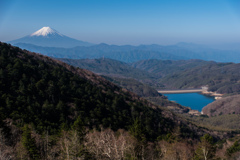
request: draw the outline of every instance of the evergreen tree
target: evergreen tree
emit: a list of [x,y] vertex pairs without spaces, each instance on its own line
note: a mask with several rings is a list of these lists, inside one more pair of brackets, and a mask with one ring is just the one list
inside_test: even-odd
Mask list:
[[33,138],[31,134],[31,129],[27,126],[29,125],[25,125],[23,128],[22,139],[23,146],[25,147],[27,151],[30,158],[31,159],[35,160],[40,159],[39,153],[37,148],[36,145],[35,139]]

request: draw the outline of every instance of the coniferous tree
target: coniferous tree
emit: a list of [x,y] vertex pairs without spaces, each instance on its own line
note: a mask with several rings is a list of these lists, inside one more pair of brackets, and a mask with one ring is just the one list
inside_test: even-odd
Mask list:
[[34,159],[35,160],[40,159],[39,153],[37,148],[36,145],[35,139],[33,138],[31,134],[31,129],[27,126],[29,125],[25,125],[23,128],[22,139],[23,146],[25,147],[27,151],[30,158],[30,159]]

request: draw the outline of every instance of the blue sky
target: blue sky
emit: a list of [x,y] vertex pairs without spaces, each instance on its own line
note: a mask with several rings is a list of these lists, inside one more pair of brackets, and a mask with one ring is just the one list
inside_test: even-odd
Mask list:
[[180,42],[190,42],[203,44],[218,43],[240,43],[240,0],[75,0],[0,0],[0,41],[7,41],[17,39],[32,33],[45,26],[50,26],[63,34],[73,38],[94,43],[98,43],[119,44],[119,45],[128,44],[136,45],[143,44],[172,44]]

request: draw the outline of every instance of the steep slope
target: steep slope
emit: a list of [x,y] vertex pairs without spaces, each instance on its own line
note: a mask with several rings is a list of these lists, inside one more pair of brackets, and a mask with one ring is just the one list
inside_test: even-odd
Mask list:
[[123,62],[118,61],[104,58],[105,59],[84,59],[80,60],[70,59],[58,59],[72,65],[78,67],[90,70],[98,74],[99,74],[108,80],[138,95],[139,96],[144,97],[151,101],[152,102],[160,105],[167,108],[170,106],[171,110],[174,110],[175,113],[186,113],[190,110],[189,109],[178,104],[173,103],[167,100],[167,98],[160,94],[159,94],[155,88],[158,88],[162,86],[162,85],[157,82],[157,79],[155,75],[142,70],[131,67],[130,65]]
[[[156,90],[152,88],[158,85],[156,76],[143,70],[137,69],[133,67],[126,63],[115,60],[104,58],[100,59],[58,59],[73,66],[89,70],[93,72],[103,76],[107,76],[106,78],[111,81],[118,85],[131,91],[142,97],[152,97],[159,96],[159,94]],[[148,86],[151,85],[152,87]]]
[[130,78],[126,78],[112,77],[113,76],[109,77],[104,76],[104,78],[105,78],[110,81],[122,87],[123,88],[125,88],[130,91],[136,94],[141,97],[161,97],[161,95],[154,89],[146,84],[140,82],[134,79]]
[[[0,108],[1,122],[5,119],[12,119],[17,126],[22,126],[29,123],[39,134],[47,130],[51,134],[57,133],[61,129],[65,129],[71,127],[77,119],[81,118],[84,125],[90,128],[94,127],[99,128],[102,126],[105,128],[109,127],[115,130],[122,128],[128,130],[129,126],[133,125],[137,118],[141,121],[142,130],[147,139],[152,140],[157,138],[158,136],[170,133],[177,127],[182,128],[180,137],[193,137],[205,133],[193,125],[188,123],[167,110],[163,110],[130,92],[122,89],[101,77],[96,75],[89,71],[75,68],[59,61],[33,53],[21,50],[4,43],[0,43],[0,49],[1,53],[0,58],[0,92],[2,96],[0,98]],[[198,132],[194,132],[193,130],[198,130]]]
[[74,39],[61,34],[55,30],[49,27],[44,27],[39,30],[29,35],[19,39],[14,40],[7,42],[14,45],[20,43],[26,43],[34,45],[36,45],[44,47],[60,47],[67,48],[79,46],[88,46],[92,45],[92,44]]
[[203,113],[208,115],[209,116],[227,115],[230,114],[240,114],[240,95],[235,95],[233,96],[225,97],[214,102],[206,106],[202,109]]

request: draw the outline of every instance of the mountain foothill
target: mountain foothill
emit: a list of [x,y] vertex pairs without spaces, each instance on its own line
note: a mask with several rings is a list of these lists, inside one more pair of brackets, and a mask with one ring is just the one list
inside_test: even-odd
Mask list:
[[[158,45],[122,46],[103,44],[95,44],[77,40],[66,36],[49,27],[44,27],[30,35],[7,43],[0,42],[0,159],[161,159],[236,159],[240,156],[239,121],[239,97],[240,89],[239,62],[238,50],[219,50],[200,45],[184,43],[179,43],[175,45],[165,46]],[[187,114],[191,109],[171,101],[156,91],[164,89],[185,89],[198,88],[202,86],[207,86],[209,92],[223,93],[223,98],[215,101],[203,108],[203,115],[197,116]]]

